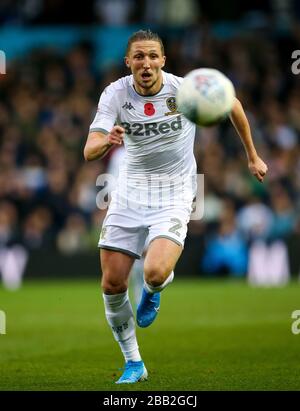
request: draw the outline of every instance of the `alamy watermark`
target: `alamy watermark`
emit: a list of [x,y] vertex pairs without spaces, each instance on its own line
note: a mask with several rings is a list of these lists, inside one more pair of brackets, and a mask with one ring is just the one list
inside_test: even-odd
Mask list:
[[0,50],[0,74],[6,74],[6,56],[4,51]]
[[2,334],[6,334],[6,315],[4,311],[0,310],[0,335]]
[[300,310],[296,310],[292,312],[291,317],[291,318],[295,320],[296,321],[293,321],[291,328],[292,333],[295,335],[296,335],[300,334]]
[[174,177],[164,174],[134,174],[123,171],[119,179],[110,174],[103,174],[99,175],[96,181],[96,186],[101,188],[96,197],[96,203],[98,208],[104,210],[111,204],[111,207],[120,210],[133,210],[144,209],[159,210],[171,208],[184,209],[192,208],[190,218],[192,220],[198,220],[202,218],[204,214],[204,174],[190,175],[178,175]]
[[300,50],[294,50],[292,53],[291,57],[295,60],[292,64],[291,66],[291,70],[293,74],[298,75],[300,72]]

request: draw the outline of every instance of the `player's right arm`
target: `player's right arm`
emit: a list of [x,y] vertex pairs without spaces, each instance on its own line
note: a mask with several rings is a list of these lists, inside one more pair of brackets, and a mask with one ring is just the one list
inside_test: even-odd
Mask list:
[[90,128],[88,136],[84,149],[84,157],[86,161],[90,161],[102,158],[110,151],[113,146],[122,144],[125,130],[120,126],[116,124],[118,116],[118,100],[116,97],[117,93],[120,88],[120,81],[110,84],[102,93],[99,100],[98,108]]
[[125,130],[121,126],[115,125],[108,134],[103,133],[105,132],[95,131],[91,131],[88,136],[84,149],[84,157],[86,161],[90,161],[103,158],[110,150],[113,146],[122,144]]

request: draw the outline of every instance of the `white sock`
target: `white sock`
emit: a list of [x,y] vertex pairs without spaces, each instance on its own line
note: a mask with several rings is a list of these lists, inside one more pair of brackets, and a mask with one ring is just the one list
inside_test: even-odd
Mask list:
[[128,295],[128,289],[126,292],[119,294],[111,295],[103,294],[106,318],[112,330],[114,337],[119,344],[126,361],[140,361],[141,357],[139,351],[136,337],[134,316]]
[[172,271],[165,281],[164,282],[164,283],[160,285],[155,287],[149,284],[145,281],[144,284],[144,286],[147,292],[152,294],[157,292],[161,292],[165,287],[173,281],[174,277],[174,271]]

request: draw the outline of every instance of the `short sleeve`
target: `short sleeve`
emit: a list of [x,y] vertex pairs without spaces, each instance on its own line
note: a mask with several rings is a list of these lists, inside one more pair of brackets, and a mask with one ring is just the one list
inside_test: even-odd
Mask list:
[[105,88],[100,97],[98,106],[96,114],[94,119],[90,127],[90,131],[100,131],[104,133],[108,133],[112,128],[116,122],[117,116],[117,107],[114,98],[115,94],[113,84],[112,84]]
[[182,83],[183,79],[182,77],[179,77],[172,74],[171,73],[163,72],[164,80],[165,83],[170,85],[170,86],[176,90],[177,90],[181,83]]

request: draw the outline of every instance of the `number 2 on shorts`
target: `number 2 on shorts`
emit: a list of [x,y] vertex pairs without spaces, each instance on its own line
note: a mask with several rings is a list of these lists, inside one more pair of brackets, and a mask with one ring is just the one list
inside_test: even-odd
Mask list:
[[170,221],[175,224],[171,227],[170,226],[169,232],[173,233],[179,237],[180,237],[180,232],[176,230],[178,230],[182,228],[182,223],[180,219],[176,218],[171,218]]

